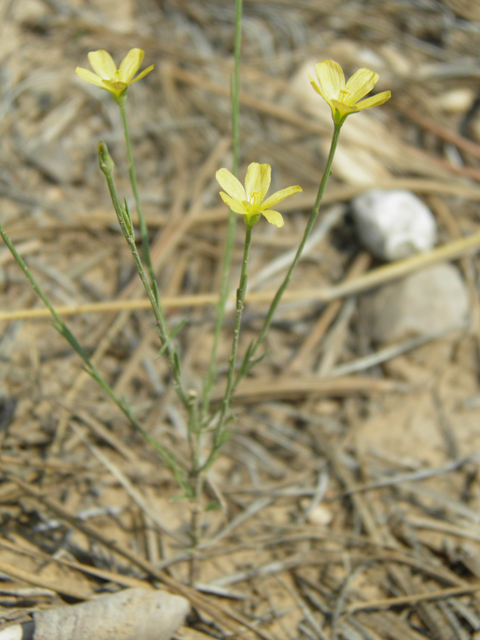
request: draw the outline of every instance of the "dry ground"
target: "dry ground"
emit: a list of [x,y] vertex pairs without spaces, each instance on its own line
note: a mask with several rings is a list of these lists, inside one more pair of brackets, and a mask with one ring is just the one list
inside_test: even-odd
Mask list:
[[[6,249],[0,247],[0,313],[14,312],[13,318],[0,320],[0,615],[3,622],[25,618],[34,607],[56,606],[129,585],[168,584],[171,590],[187,592],[198,613],[179,633],[179,638],[223,637],[248,621],[251,632],[273,639],[305,638],[466,640],[480,635],[479,343],[476,257],[463,258],[459,264],[472,296],[472,320],[467,329],[357,372],[338,375],[336,367],[377,351],[359,308],[371,285],[361,274],[379,267],[360,248],[349,217],[348,201],[371,186],[408,187],[428,203],[438,219],[441,245],[479,231],[480,121],[474,107],[479,86],[480,10],[476,0],[350,0],[246,0],[244,9],[241,127],[241,175],[252,160],[272,164],[275,189],[299,183],[305,191],[284,205],[286,224],[281,231],[265,223],[256,227],[249,286],[259,297],[246,306],[242,350],[258,329],[269,296],[284,275],[284,259],[300,239],[324,164],[332,124],[321,100],[307,85],[316,61],[333,57],[350,72],[363,65],[380,73],[379,90],[392,89],[392,100],[372,113],[355,115],[346,122],[315,242],[297,270],[292,287],[298,296],[283,305],[267,341],[268,356],[237,394],[237,430],[211,474],[210,489],[224,508],[206,515],[194,591],[186,589],[189,504],[171,500],[179,491],[153,454],[80,367],[78,359],[44,319],[21,316],[23,311],[43,308]],[[190,385],[198,385],[208,359],[214,315],[210,294],[217,292],[227,213],[219,198],[214,171],[231,163],[229,81],[232,65],[234,1],[196,0],[3,0],[0,4],[0,219],[55,304],[76,308],[67,321],[119,394],[124,394],[147,429],[185,455],[185,421],[171,393],[151,315],[134,304],[144,296],[117,228],[96,158],[97,140],[105,139],[116,162],[118,188],[129,197],[127,167],[116,108],[108,95],[78,80],[75,66],[87,66],[87,51],[105,48],[118,60],[132,47],[141,47],[156,70],[131,89],[127,105],[159,283],[172,326],[186,313],[189,323],[179,339]],[[356,280],[355,298],[328,287],[347,278]],[[120,300],[120,309],[82,310],[82,305]],[[225,362],[232,319],[229,315],[221,350]],[[238,274],[242,226],[233,257]]]

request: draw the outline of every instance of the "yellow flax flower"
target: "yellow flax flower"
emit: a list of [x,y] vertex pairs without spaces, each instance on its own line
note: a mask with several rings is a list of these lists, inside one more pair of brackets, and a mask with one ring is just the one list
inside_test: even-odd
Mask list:
[[270,208],[289,196],[302,191],[301,186],[291,186],[275,193],[264,201],[265,196],[270,186],[271,180],[271,168],[269,164],[259,164],[254,162],[249,165],[245,180],[245,188],[232,173],[225,168],[220,169],[216,174],[216,178],[220,185],[227,193],[220,192],[220,196],[233,212],[246,216],[245,221],[248,226],[252,226],[258,222],[262,213],[270,223],[280,227],[284,225],[283,217],[280,213]]
[[144,51],[136,48],[130,50],[123,60],[118,70],[110,54],[104,50],[93,51],[88,54],[88,59],[95,73],[83,68],[77,67],[76,72],[82,79],[98,86],[111,92],[117,101],[127,88],[129,86],[145,76],[155,67],[152,65],[143,71],[135,78],[134,77],[138,70],[144,58]]
[[348,115],[369,108],[384,104],[391,96],[391,92],[387,91],[357,102],[372,90],[379,78],[378,74],[365,68],[360,69],[353,74],[346,83],[342,67],[333,60],[325,60],[315,65],[318,85],[310,75],[310,81],[315,91],[322,96],[331,108],[335,125],[342,125]]

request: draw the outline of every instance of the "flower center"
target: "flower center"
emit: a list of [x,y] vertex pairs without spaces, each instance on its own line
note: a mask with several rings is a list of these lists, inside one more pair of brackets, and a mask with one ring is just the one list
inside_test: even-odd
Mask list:
[[247,201],[246,199],[247,208],[250,214],[255,213],[258,209],[258,207],[260,203],[260,192],[249,192],[251,193],[247,193]]

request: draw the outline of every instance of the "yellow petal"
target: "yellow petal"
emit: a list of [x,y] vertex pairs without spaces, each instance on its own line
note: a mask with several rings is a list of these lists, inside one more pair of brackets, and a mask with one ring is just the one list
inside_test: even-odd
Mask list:
[[105,89],[102,79],[98,76],[92,72],[88,70],[83,68],[77,67],[75,70],[78,75],[84,80],[88,82],[96,85]]
[[89,61],[96,74],[103,79],[114,79],[116,71],[116,66],[112,58],[108,52],[104,50],[89,52],[88,57]]
[[229,171],[225,167],[216,172],[216,178],[222,188],[234,199],[240,202],[246,200],[246,196],[245,189],[237,178]]
[[358,104],[356,105],[352,105],[336,100],[332,100],[331,105],[332,109],[336,110],[342,114],[349,114],[358,112],[359,110]]
[[138,70],[143,60],[144,56],[144,51],[138,48],[135,48],[130,50],[123,60],[120,66],[119,71],[119,80],[128,84]]
[[136,82],[144,77],[154,69],[154,65],[151,65],[143,71],[132,81],[128,84],[130,85]]
[[222,192],[220,192],[220,196],[227,206],[233,211],[238,214],[246,215],[248,213],[239,201],[233,198]]
[[343,71],[339,64],[332,60],[326,60],[316,64],[315,69],[323,97],[328,101],[332,99],[338,99],[340,95],[341,90],[345,89],[345,79]]
[[390,99],[391,95],[391,91],[386,91],[381,93],[361,101],[356,104],[357,109],[362,110],[368,108],[374,107],[383,104]]
[[254,162],[249,165],[245,180],[245,190],[248,198],[252,194],[256,194],[255,199],[259,205],[268,191],[271,180],[271,168],[268,163],[260,164]]
[[284,221],[282,216],[279,212],[272,210],[268,210],[262,212],[264,216],[265,216],[269,223],[273,224],[278,227],[282,227],[284,225]]
[[302,191],[302,188],[299,186],[292,186],[277,192],[273,194],[266,200],[261,204],[260,211],[261,211],[275,205],[283,200],[288,197]]
[[108,90],[117,95],[118,95],[124,91],[128,86],[127,84],[123,82],[115,81],[112,82],[108,80],[103,80],[102,83],[103,88],[107,89]]
[[309,75],[310,82],[314,90],[329,104],[330,104],[330,100],[328,97],[317,84],[314,79],[310,76]]
[[349,104],[355,104],[360,99],[369,93],[373,88],[377,82],[379,77],[378,74],[365,68],[362,68],[355,72],[347,82],[346,87],[349,93],[345,99],[345,102]]

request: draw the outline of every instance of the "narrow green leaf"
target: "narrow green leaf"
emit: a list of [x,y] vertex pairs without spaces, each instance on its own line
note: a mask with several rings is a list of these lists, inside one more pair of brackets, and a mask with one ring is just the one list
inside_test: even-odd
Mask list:
[[220,502],[216,500],[212,500],[205,506],[205,511],[218,511],[222,509],[222,506]]
[[158,357],[162,356],[166,350],[172,342],[172,341],[185,326],[187,323],[187,319],[185,318],[179,322],[170,332],[170,336],[168,340],[164,343],[158,353]]
[[126,230],[130,237],[135,238],[134,228],[131,216],[126,198],[124,198],[124,206],[122,209],[122,215]]

